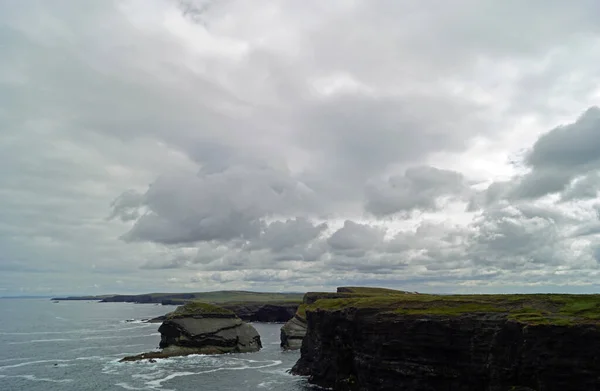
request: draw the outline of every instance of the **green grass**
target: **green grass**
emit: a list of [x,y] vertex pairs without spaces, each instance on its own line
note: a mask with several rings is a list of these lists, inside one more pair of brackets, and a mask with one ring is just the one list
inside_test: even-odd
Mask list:
[[307,305],[305,304],[301,304],[298,308],[296,313],[296,317],[297,316],[303,319],[306,319],[306,311]]
[[504,313],[509,320],[534,325],[538,324],[571,325],[586,323],[600,324],[600,295],[533,294],[503,295],[435,295],[400,293],[396,294],[387,293],[383,295],[373,294],[366,294],[359,297],[353,296],[338,298],[321,298],[305,307],[303,311],[337,311],[346,309],[371,310],[402,315],[428,315],[455,316],[473,313]]
[[390,294],[392,295],[401,294],[405,294],[408,292],[391,289],[386,288],[368,287],[341,287],[337,288],[337,293],[353,293],[357,294],[380,295],[386,295]]
[[226,309],[219,306],[203,302],[197,301],[191,301],[182,306],[179,307],[174,311],[168,314],[166,318],[171,318],[184,316],[217,314],[224,315],[235,315],[232,311]]

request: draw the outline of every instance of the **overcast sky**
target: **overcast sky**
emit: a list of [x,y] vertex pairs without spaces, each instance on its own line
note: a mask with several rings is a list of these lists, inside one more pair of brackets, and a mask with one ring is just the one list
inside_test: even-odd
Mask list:
[[105,293],[239,289],[279,291],[330,290],[339,285],[372,285],[427,292],[597,292],[600,288],[600,45],[600,3],[596,0],[430,0],[408,1],[346,0],[197,0],[24,0],[0,2],[0,295],[28,294]]

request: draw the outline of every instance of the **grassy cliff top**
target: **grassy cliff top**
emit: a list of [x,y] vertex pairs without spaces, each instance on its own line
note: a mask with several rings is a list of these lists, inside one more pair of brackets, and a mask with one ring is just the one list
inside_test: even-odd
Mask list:
[[338,287],[336,292],[308,292],[304,295],[303,304],[312,304],[318,300],[323,299],[335,299],[358,298],[376,296],[386,296],[409,295],[415,294],[409,292],[385,288],[369,287]]
[[216,305],[198,301],[191,301],[179,307],[174,311],[168,314],[167,313],[167,318],[171,318],[185,316],[218,314],[219,315],[230,315],[234,316],[235,314],[231,311]]
[[410,292],[403,291],[392,289],[387,288],[369,287],[337,287],[337,293],[351,293],[356,294],[379,295],[389,295],[406,294],[410,294]]
[[512,320],[530,324],[547,324],[568,325],[586,323],[600,324],[600,295],[535,294],[497,295],[449,295],[401,294],[375,295],[360,297],[334,298],[322,298],[306,306],[305,311],[312,311],[318,310],[333,311],[351,308],[362,309],[371,309],[387,313],[394,313],[404,315],[433,315],[454,316],[472,313],[505,313]]

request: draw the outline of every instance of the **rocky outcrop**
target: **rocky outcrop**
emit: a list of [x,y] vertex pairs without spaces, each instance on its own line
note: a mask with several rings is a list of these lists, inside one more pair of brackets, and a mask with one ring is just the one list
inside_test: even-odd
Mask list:
[[306,319],[297,313],[293,318],[288,321],[281,329],[280,339],[281,341],[280,346],[285,350],[297,350],[301,348],[303,340],[306,334],[307,330],[307,326]]
[[567,391],[600,390],[600,326],[592,323],[576,324],[527,324],[515,320],[505,313],[464,313],[451,315],[435,314],[406,314],[370,308],[344,308],[339,310],[316,309],[307,311],[307,332],[301,351],[301,357],[292,370],[293,374],[307,375],[311,383],[336,390],[371,391],[401,390],[406,391],[508,391],[512,390],[543,391]]
[[230,311],[210,304],[191,302],[181,307],[169,314],[158,330],[161,334],[161,340],[159,346],[163,351],[157,352],[152,352],[126,357],[121,361],[130,361],[188,355],[193,354],[210,354],[254,352],[260,350],[262,346],[259,334],[252,326],[244,322]]

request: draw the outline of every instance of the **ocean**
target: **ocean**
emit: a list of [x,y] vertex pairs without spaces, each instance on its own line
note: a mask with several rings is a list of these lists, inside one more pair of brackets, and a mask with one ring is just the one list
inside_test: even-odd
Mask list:
[[193,391],[260,390],[303,391],[312,389],[302,377],[292,376],[287,372],[299,358],[299,352],[282,352],[279,346],[280,324],[253,323],[261,336],[263,348],[260,352],[252,353],[203,356],[199,355],[159,360],[155,363],[143,362],[118,363],[123,356],[154,350],[158,345],[161,335],[156,331],[160,324],[145,323],[141,320],[171,312],[176,307],[147,304],[104,303],[81,301],[66,301],[55,303],[47,299],[0,299],[0,391],[24,390],[39,391],[78,390],[162,390]]

